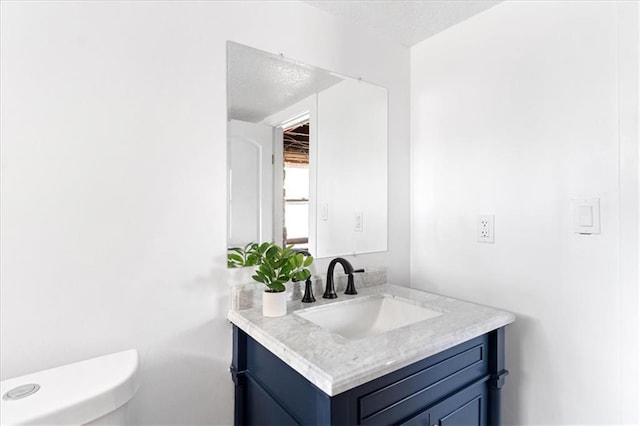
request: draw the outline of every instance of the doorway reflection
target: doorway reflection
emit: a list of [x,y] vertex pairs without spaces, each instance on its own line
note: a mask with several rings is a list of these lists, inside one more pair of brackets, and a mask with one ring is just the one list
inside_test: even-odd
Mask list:
[[284,168],[283,191],[283,240],[286,245],[292,245],[297,249],[309,250],[309,202],[310,196],[309,175],[310,171],[309,164],[309,121],[306,120],[283,129],[283,157]]

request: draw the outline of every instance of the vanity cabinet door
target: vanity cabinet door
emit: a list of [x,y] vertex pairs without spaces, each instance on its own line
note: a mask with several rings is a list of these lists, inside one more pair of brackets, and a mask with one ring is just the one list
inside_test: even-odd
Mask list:
[[431,426],[483,426],[487,425],[487,385],[485,381],[468,387],[449,398],[438,404],[429,410]]
[[487,426],[487,412],[486,408],[487,400],[486,382],[479,382],[468,387],[403,423],[403,426]]
[[246,411],[245,426],[285,426],[298,424],[267,392],[250,377],[247,377],[246,384]]

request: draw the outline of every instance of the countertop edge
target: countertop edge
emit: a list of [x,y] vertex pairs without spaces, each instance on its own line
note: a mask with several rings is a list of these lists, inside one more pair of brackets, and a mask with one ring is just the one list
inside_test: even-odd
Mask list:
[[[334,396],[421,360],[479,336],[505,326],[515,321],[515,317],[513,313],[468,302],[437,295],[430,293],[389,284],[378,286],[378,291],[392,290],[397,286],[401,292],[416,292],[450,301],[455,301],[473,307],[491,310],[493,314],[490,318],[447,333],[442,333],[430,340],[428,345],[415,348],[403,352],[401,359],[367,368],[360,368],[358,372],[343,378],[333,377],[313,362],[291,348],[286,344],[259,327],[243,315],[241,311],[230,310],[227,316],[228,320],[234,324],[325,393],[330,396]],[[294,311],[289,310],[287,316],[292,315]]]

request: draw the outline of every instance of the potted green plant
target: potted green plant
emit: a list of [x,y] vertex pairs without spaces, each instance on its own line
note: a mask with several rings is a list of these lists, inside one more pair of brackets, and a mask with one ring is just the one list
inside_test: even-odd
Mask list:
[[271,317],[282,316],[286,314],[286,303],[285,284],[291,280],[304,281],[311,275],[309,268],[313,261],[313,257],[295,251],[292,246],[282,247],[272,242],[266,242],[261,244],[251,243],[243,248],[234,248],[229,250],[228,257],[228,266],[233,268],[252,266],[256,267],[252,278],[256,281],[264,284],[267,288],[263,294],[263,315]]

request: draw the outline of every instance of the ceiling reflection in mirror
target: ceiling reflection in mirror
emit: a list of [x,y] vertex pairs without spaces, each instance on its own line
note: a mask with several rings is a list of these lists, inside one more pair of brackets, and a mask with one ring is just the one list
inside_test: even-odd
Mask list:
[[387,190],[388,98],[386,89],[358,79],[354,79],[229,41],[227,52],[228,173],[227,227],[228,247],[242,247],[251,242],[275,241],[280,244],[293,244],[296,248],[306,250],[318,258],[383,251],[387,250]]

